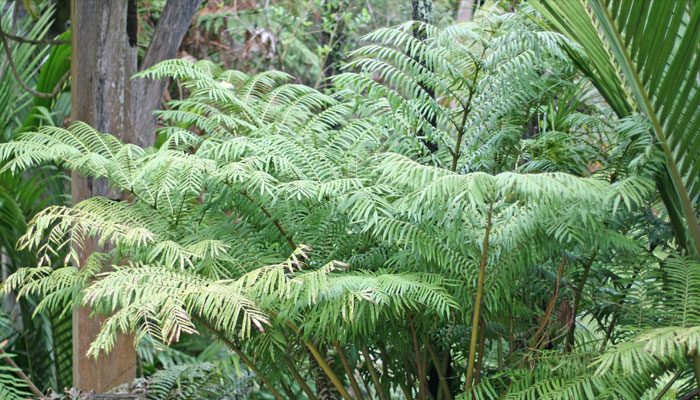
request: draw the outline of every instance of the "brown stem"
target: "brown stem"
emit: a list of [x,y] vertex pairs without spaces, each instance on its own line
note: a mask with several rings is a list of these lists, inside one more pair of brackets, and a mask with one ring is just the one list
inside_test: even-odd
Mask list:
[[348,393],[343,386],[341,381],[326,362],[324,358],[313,344],[306,340],[302,339],[303,342],[310,351],[312,355],[315,359],[324,372],[326,374],[340,394],[345,400],[352,400]]
[[[607,343],[611,338],[612,333],[619,315],[619,313],[615,313],[613,316],[610,324],[606,330],[604,339],[598,352],[603,352],[607,344]],[[625,290],[623,290],[623,294],[619,302],[620,307],[623,305],[626,298],[629,290],[633,284],[635,279],[641,268],[636,268],[633,274],[632,279],[625,287]]]
[[366,381],[362,380],[363,385],[365,389],[366,393],[368,393],[368,395],[372,395],[370,394],[372,393],[370,387],[367,383]]
[[61,40],[39,39],[40,40],[33,39],[29,39],[14,35],[10,33],[2,31],[2,29],[0,29],[5,36],[10,39],[17,42],[22,43],[40,45],[54,45],[69,44],[72,42],[69,40]]
[[674,375],[667,383],[657,394],[654,399],[655,400],[661,400],[667,392],[673,385],[682,374],[683,370],[679,370]]
[[425,377],[423,371],[420,353],[420,348],[415,328],[412,317],[409,317],[408,320],[413,341],[413,344],[416,361],[416,369],[418,374],[419,382],[419,398],[422,400],[426,399],[425,381]]
[[[400,356],[404,367],[404,371],[407,379],[405,381],[409,389],[409,393],[413,393],[414,386],[413,385],[413,378],[411,372],[412,368],[412,364],[406,356],[406,352],[401,352]],[[410,396],[406,398],[411,398],[414,396]]]
[[202,319],[193,315],[192,318],[205,326],[208,330],[214,334],[225,344],[238,355],[241,360],[247,365],[249,369],[255,373],[258,378],[267,386],[277,400],[284,400],[280,393],[275,389],[270,381],[263,375],[260,372],[252,360],[247,357],[238,346],[237,346],[221,332],[213,328],[212,326]]
[[591,257],[584,267],[583,274],[576,288],[574,302],[572,310],[572,320],[567,333],[567,337],[565,347],[565,352],[571,352],[574,344],[575,338],[576,317],[578,313],[578,309],[580,302],[583,290],[587,281],[590,269],[597,255],[595,249]]
[[697,397],[700,392],[698,389],[695,389],[687,395],[684,396],[678,399],[679,400],[689,400]]
[[313,392],[310,388],[306,383],[306,382],[301,376],[296,368],[290,359],[284,354],[283,359],[285,363],[295,379],[302,389],[306,394],[309,400],[316,400],[316,397]]
[[[566,261],[565,255],[562,255],[562,260],[558,272],[557,276],[557,280],[555,284],[555,289],[549,301],[545,310],[545,313],[542,318],[535,334],[531,341],[530,348],[531,351],[537,349],[541,343],[540,337],[543,333],[554,307],[558,293],[561,279],[562,279],[563,271]],[[529,353],[524,359],[522,365],[529,359]]]
[[289,399],[296,399],[296,397],[293,392],[285,382],[281,379],[280,378],[280,383],[282,387],[284,392],[285,392]]
[[509,346],[508,353],[508,357],[506,358],[510,358],[513,356],[514,352],[515,345],[514,340],[514,318],[511,307],[510,309],[509,307],[509,329],[508,342]]
[[[518,366],[518,368],[523,367],[528,362],[531,352],[540,346],[539,336],[543,331],[551,315],[558,292],[561,279],[563,274],[563,270],[566,260],[565,255],[562,255],[562,261],[560,265],[554,292],[546,308],[545,313],[531,342],[529,351],[528,352]],[[512,379],[507,388],[501,397],[502,400],[507,396],[514,383]]]
[[412,398],[411,391],[405,382],[400,382],[400,386],[404,394],[407,399],[411,399]]
[[[301,338],[302,341],[309,350],[316,361],[338,391],[345,400],[353,400],[343,386],[341,381],[329,366],[319,351],[312,343],[305,339]],[[298,327],[290,321],[285,321],[285,323],[294,333],[298,334]],[[271,310],[267,310],[273,318],[277,318],[278,314]]]
[[[282,226],[278,219],[274,218],[270,212],[262,205],[258,204],[258,206],[265,215],[270,218],[273,223],[277,229],[282,235],[286,240],[288,244],[292,250],[296,250],[297,246],[291,237],[287,233]],[[250,201],[255,204],[256,204],[255,200],[249,195],[248,195],[246,191],[241,191],[241,194]]]
[[695,375],[698,392],[700,393],[700,355],[698,355],[698,351],[696,350],[691,353],[691,355],[694,373]]
[[[422,374],[426,382],[425,386],[426,390],[425,391],[429,399],[430,399],[434,400],[433,396],[427,385],[427,380],[429,357],[427,348],[424,345],[421,358],[422,362]],[[426,341],[424,338],[424,342]]]
[[379,347],[380,353],[380,357],[382,360],[382,372],[383,376],[387,376],[388,374],[389,359],[388,356],[385,345],[380,343]]
[[[444,373],[448,390],[448,392],[447,393],[443,393],[443,396],[447,396],[452,397],[452,394],[450,389],[448,380],[451,380],[455,378],[453,377],[448,377],[447,375],[449,368],[450,365],[452,361],[451,358],[451,353],[448,345],[445,356],[442,359],[441,366],[442,364],[442,370]],[[452,399],[447,399],[450,400]]]
[[472,321],[472,327],[466,377],[465,391],[468,392],[472,386],[473,381],[474,368],[477,345],[478,324],[479,324],[484,282],[486,262],[487,262],[487,254],[489,243],[489,237],[492,225],[493,201],[491,201],[489,207],[487,222],[482,250],[479,275],[477,285],[477,291],[475,303],[475,308]]
[[9,45],[7,42],[7,34],[0,28],[0,38],[8,61],[12,72],[15,79],[23,89],[35,96],[42,98],[55,98],[59,93],[61,88],[70,75],[70,70],[62,77],[56,85],[51,93],[45,93],[36,91],[25,84],[19,74],[13,60]]
[[610,339],[616,323],[618,316],[618,314],[614,314],[612,318],[610,324],[606,330],[604,339],[599,350],[600,352],[604,351],[604,350],[607,345],[607,343]]
[[375,368],[372,360],[370,356],[369,350],[367,346],[363,345],[361,349],[365,359],[366,364],[377,393],[381,400],[387,400],[382,386],[381,385],[377,372]]
[[[450,400],[452,400],[451,392],[447,383],[445,375],[445,371],[442,366],[439,358],[430,340],[426,341],[426,346],[434,367],[438,374],[441,392],[443,393],[443,398]],[[438,395],[439,398],[439,392]]]
[[482,364],[483,364],[484,355],[485,337],[485,324],[483,316],[480,320],[480,334],[478,354],[478,360],[476,364],[474,383],[474,385],[478,385],[480,381]]
[[334,345],[345,370],[352,387],[355,393],[356,398],[359,400],[363,400],[362,393],[358,384],[354,376],[353,370],[349,364],[348,360],[342,348],[336,339]]
[[31,391],[38,397],[43,397],[43,394],[36,386],[11,358],[0,346],[0,357],[2,357],[8,365],[14,369],[14,373],[21,379],[25,382]]
[[[468,116],[472,108],[471,103],[473,96],[476,91],[476,82],[482,65],[476,62],[474,75],[471,86],[470,86],[468,99],[466,104],[464,107],[462,115],[462,121],[458,128],[457,138],[454,151],[451,152],[453,157],[450,171],[455,172],[456,170],[458,160],[461,155],[461,144],[463,136],[465,132],[465,124]],[[482,59],[484,54],[482,51]]]

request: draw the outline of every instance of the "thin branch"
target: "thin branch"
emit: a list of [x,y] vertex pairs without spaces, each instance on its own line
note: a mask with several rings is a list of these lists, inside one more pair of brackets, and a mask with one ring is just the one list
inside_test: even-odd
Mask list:
[[286,354],[282,356],[288,368],[292,374],[294,378],[308,397],[309,400],[316,400],[316,397],[299,373],[290,358]]
[[[270,212],[266,208],[260,204],[257,205],[265,215],[270,218],[273,223],[277,229],[282,235],[286,240],[289,246],[294,250],[298,247],[297,246],[291,237],[287,233],[282,226],[278,219],[274,218]],[[246,191],[241,191],[241,194],[254,204],[256,204],[255,200],[249,195],[248,195]]]
[[7,39],[7,34],[0,28],[0,36],[6,57],[14,77],[23,89],[35,96],[42,98],[55,98],[60,92],[61,88],[70,75],[71,71],[70,70],[66,72],[56,85],[52,93],[47,93],[39,92],[29,87],[22,80],[15,66]]
[[669,389],[670,389],[680,376],[682,375],[683,371],[679,370],[674,375],[661,390],[655,397],[654,400],[661,400]]
[[[2,33],[8,38],[14,41],[21,43],[40,45],[54,45],[69,44],[71,40],[61,40],[39,39],[40,40],[34,39],[29,39],[14,35],[3,31]],[[1,27],[0,31],[2,31]]]
[[375,389],[378,395],[381,400],[386,400],[385,394],[380,382],[376,369],[374,367],[372,360],[370,356],[368,347],[364,344],[362,347],[362,352],[364,356],[366,364],[371,376],[373,382],[375,386]]
[[573,347],[575,339],[576,316],[577,314],[583,290],[587,281],[590,269],[597,255],[595,249],[589,260],[584,267],[583,274],[575,292],[575,297],[572,312],[572,316],[571,325],[568,330],[565,348],[565,352],[570,352]]
[[212,326],[202,319],[192,314],[192,319],[204,325],[208,330],[214,334],[225,344],[238,355],[241,360],[252,370],[269,389],[277,400],[284,400],[280,393],[275,389],[270,381],[263,375],[260,372],[252,360],[249,359],[235,343],[229,339],[221,332],[213,328]]
[[[463,136],[465,132],[465,124],[468,116],[472,109],[472,102],[473,96],[476,91],[477,80],[481,69],[481,63],[475,60],[475,69],[473,78],[469,90],[469,96],[467,102],[463,107],[462,122],[458,127],[458,131],[455,148],[451,153],[453,157],[452,162],[451,169],[452,173],[456,171],[458,159],[461,155],[461,144]],[[485,52],[485,48],[482,52],[481,58],[483,58]]]
[[349,395],[343,386],[342,383],[337,376],[326,362],[324,358],[320,353],[316,347],[308,341],[302,339],[304,343],[310,351],[324,372],[328,377],[336,388],[342,397],[346,400],[353,400]]
[[[545,313],[531,342],[530,347],[526,355],[518,365],[518,369],[522,367],[528,362],[530,355],[540,344],[539,335],[543,332],[547,322],[550,318],[559,289],[560,281],[561,281],[566,260],[565,255],[562,255],[562,261],[559,268],[554,292],[546,308]],[[516,380],[511,380],[505,391],[501,397],[501,399],[505,399]],[[508,358],[515,354],[513,352]],[[512,323],[512,316],[511,318],[511,325]]]
[[492,226],[493,200],[489,204],[487,222],[482,250],[477,286],[477,290],[475,302],[475,307],[473,317],[467,368],[466,375],[465,392],[469,392],[472,386],[474,373],[474,368],[477,345],[477,337],[484,283],[485,271],[487,260],[487,256],[489,244],[489,238]]
[[483,363],[484,356],[485,336],[485,332],[486,328],[484,319],[482,314],[480,321],[480,333],[478,355],[478,359],[476,364],[474,381],[474,385],[478,385],[480,381],[481,377],[481,371]]
[[353,370],[349,364],[348,360],[342,348],[337,340],[334,343],[334,347],[336,348],[337,352],[345,370],[354,392],[357,399],[362,400],[364,399],[360,388],[354,376]]
[[419,380],[419,398],[422,400],[426,400],[426,387],[425,376],[423,372],[422,364],[420,353],[420,349],[416,332],[412,317],[409,317],[408,321],[409,323],[411,334],[413,341],[413,345],[415,354],[417,371]]
[[439,382],[444,397],[448,400],[452,400],[452,396],[448,385],[446,380],[445,371],[440,363],[440,359],[435,350],[430,340],[426,341],[426,347],[428,351],[429,355],[433,362],[434,367],[438,374]]
[[296,397],[291,389],[284,381],[283,379],[279,379],[280,383],[284,391],[287,395],[289,399],[294,399],[296,400]]
[[[612,318],[610,324],[605,332],[605,336],[598,352],[603,352],[606,346],[607,346],[607,342],[611,340],[612,334],[619,315],[619,313],[615,313]],[[618,306],[623,307],[624,302],[627,296],[629,290],[632,286],[637,276],[641,269],[641,267],[636,268],[632,277],[630,281],[622,292],[623,294],[619,302]]]
[[[555,284],[555,289],[546,308],[537,330],[531,342],[530,347],[531,351],[535,350],[539,348],[541,343],[541,339],[540,337],[543,333],[554,307],[560,286],[560,282],[562,278],[563,272],[564,267],[566,263],[566,256],[562,254],[562,260],[558,272],[557,276],[557,280]],[[522,365],[529,359],[529,353],[524,359]]]
[[[343,386],[341,381],[327,363],[316,347],[310,342],[302,337],[301,339],[304,344],[309,350],[319,365],[343,398],[346,400],[353,400]],[[299,334],[299,328],[291,321],[287,320],[285,323],[294,333]],[[267,310],[273,318],[277,318],[278,314],[271,310]]]
[[43,397],[43,394],[36,386],[10,357],[0,346],[0,357],[2,357],[8,365],[14,369],[17,376],[25,382],[29,388],[35,395],[39,397]]

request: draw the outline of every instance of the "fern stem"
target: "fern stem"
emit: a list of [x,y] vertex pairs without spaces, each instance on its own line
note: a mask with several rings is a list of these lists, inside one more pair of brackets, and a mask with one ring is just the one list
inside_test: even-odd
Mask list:
[[[408,358],[406,352],[401,352],[400,355],[403,365],[406,376],[405,384],[407,385],[408,390],[409,394],[414,392],[414,387],[413,383],[414,381],[413,377],[411,373],[413,364],[411,362]],[[414,396],[409,396],[406,398],[411,398]]]
[[316,397],[313,392],[310,388],[306,383],[306,381],[302,378],[297,369],[287,355],[283,355],[283,359],[289,370],[292,374],[294,378],[306,394],[309,400],[316,400]]
[[[324,358],[316,347],[312,343],[307,340],[302,338],[302,341],[309,350],[316,361],[338,391],[345,400],[353,400],[343,386],[341,381],[326,362]],[[298,334],[299,330],[297,326],[290,321],[285,321],[285,323],[294,333]],[[269,312],[273,318],[277,318],[278,314],[270,309]]]
[[521,363],[521,366],[525,364],[528,360],[531,352],[539,348],[541,343],[541,337],[543,334],[554,307],[560,286],[560,282],[563,275],[563,270],[566,263],[566,259],[565,255],[562,255],[562,260],[560,264],[555,285],[555,288],[545,310],[545,313],[540,322],[537,330],[530,344],[530,352],[525,357]]
[[[605,332],[605,336],[601,345],[598,351],[603,352],[607,345],[608,341],[611,341],[613,331],[617,321],[619,313],[615,313],[613,316],[609,325]],[[629,290],[632,286],[637,276],[641,269],[641,266],[635,269],[634,273],[631,278],[631,281],[627,284],[622,292],[623,294],[619,301],[618,306],[622,307],[627,296]]]
[[[464,105],[461,124],[457,127],[458,129],[457,137],[454,151],[452,151],[452,156],[453,156],[451,168],[452,173],[456,171],[458,159],[461,155],[461,144],[465,130],[465,124],[468,116],[472,108],[471,104],[473,96],[476,91],[476,85],[478,76],[481,69],[481,63],[476,63],[474,75],[469,91],[469,96],[466,104]],[[482,52],[482,58],[484,53]]]
[[421,360],[420,352],[420,348],[415,328],[412,317],[409,317],[408,320],[412,337],[416,361],[416,369],[418,374],[419,382],[419,398],[422,400],[426,400],[426,386],[425,377],[423,369],[423,364]]
[[700,356],[697,349],[696,349],[691,352],[691,356],[697,387],[698,393],[700,393]]
[[577,286],[575,294],[574,303],[572,309],[572,317],[571,324],[568,330],[565,348],[565,352],[571,352],[575,339],[576,318],[583,290],[587,281],[590,269],[597,255],[595,249],[589,260],[584,267],[583,274]]
[[676,373],[659,392],[655,397],[654,400],[660,400],[664,398],[664,396],[682,374],[683,372],[684,371],[679,369]]
[[296,400],[296,397],[291,389],[284,381],[283,379],[280,379],[280,383],[284,392],[285,392],[289,399],[294,399]]
[[277,400],[284,400],[280,393],[275,389],[269,379],[260,373],[254,362],[248,358],[238,346],[229,339],[221,332],[212,327],[209,323],[195,315],[191,315],[193,319],[205,326],[205,328],[214,334],[225,344],[238,355],[241,360],[252,370],[268,388],[270,390]]
[[364,356],[366,365],[369,372],[379,398],[382,400],[386,400],[385,394],[377,373],[370,355],[368,347],[364,344],[361,349]]
[[[566,260],[565,255],[562,255],[562,261],[559,268],[554,292],[545,310],[545,313],[531,342],[528,352],[518,365],[518,368],[522,368],[527,363],[532,352],[538,348],[539,348],[540,342],[539,338],[547,324],[554,306],[563,274],[563,270]],[[501,399],[505,399],[516,380],[511,380],[505,391],[501,397]]]
[[[280,233],[286,240],[289,246],[294,250],[298,247],[297,246],[291,237],[287,233],[282,226],[278,219],[274,218],[270,212],[262,205],[258,204],[258,206],[265,215],[270,218],[272,222]],[[249,195],[248,195],[246,191],[240,191],[243,196],[254,204],[257,204],[255,200]]]
[[485,322],[483,316],[480,320],[480,333],[478,355],[478,359],[476,363],[474,385],[478,385],[480,381],[481,377],[481,370],[483,363],[484,356],[485,336]]
[[0,357],[2,357],[9,366],[13,368],[16,375],[25,382],[31,391],[38,397],[43,397],[43,394],[36,386],[10,357],[0,346]]
[[440,389],[443,394],[443,398],[448,400],[452,400],[452,396],[449,387],[447,383],[444,369],[440,362],[440,359],[435,350],[430,340],[426,341],[426,347],[428,351],[430,358],[432,359],[433,365],[438,374]]
[[474,368],[477,345],[477,338],[483,292],[487,254],[489,243],[489,237],[492,225],[493,201],[490,201],[487,222],[482,250],[479,275],[477,285],[477,291],[475,303],[475,307],[472,322],[472,327],[468,360],[466,374],[465,393],[471,389],[474,372]]
[[409,399],[411,398],[411,391],[405,382],[401,381],[400,382],[399,384],[406,398]]
[[324,358],[320,353],[316,347],[307,340],[303,340],[303,342],[308,348],[319,365],[343,398],[347,400],[353,400],[343,386],[342,383],[337,376],[326,362]]
[[354,376],[354,373],[342,348],[336,339],[334,345],[345,370],[356,397],[359,400],[363,400],[362,393],[358,384]]

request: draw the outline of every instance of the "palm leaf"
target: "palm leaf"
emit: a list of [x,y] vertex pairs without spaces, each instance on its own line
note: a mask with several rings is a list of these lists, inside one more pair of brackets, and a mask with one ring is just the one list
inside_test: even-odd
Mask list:
[[[700,159],[694,156],[700,148],[700,111],[700,93],[697,80],[700,64],[697,49],[700,42],[700,7],[692,7],[692,1],[652,0],[644,3],[625,0],[537,0],[532,3],[554,26],[580,45],[585,57],[571,49],[570,53],[582,71],[589,77],[619,115],[629,113],[626,104],[626,89],[630,92],[636,108],[647,116],[652,124],[653,131],[665,156],[666,168],[671,182],[664,182],[664,176],[659,184],[663,198],[672,220],[680,216],[684,219],[692,247],[700,254],[700,226],[696,215],[700,193]],[[617,66],[624,77],[626,88],[616,76]],[[680,242],[684,244],[684,233],[677,230]]]

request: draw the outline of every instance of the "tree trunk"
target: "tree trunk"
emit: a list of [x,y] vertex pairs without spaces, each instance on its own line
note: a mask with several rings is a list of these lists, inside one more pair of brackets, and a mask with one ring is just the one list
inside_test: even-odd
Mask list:
[[456,22],[464,22],[471,21],[473,18],[475,3],[478,0],[460,0],[456,20]]
[[[71,77],[72,93],[72,121],[84,121],[99,131],[111,133],[126,142],[145,146],[153,144],[155,120],[151,113],[159,107],[165,83],[130,79],[138,70],[136,31],[136,0],[71,0],[72,43]],[[121,335],[111,353],[90,359],[86,357],[87,350],[99,331],[104,317],[90,318],[91,309],[77,307],[73,313],[73,386],[84,391],[104,392],[115,386],[133,380],[136,373],[136,355],[132,335]],[[147,67],[175,55],[201,0],[168,1],[142,64]],[[121,195],[107,185],[106,181],[83,177],[73,171],[71,189],[73,205],[95,195],[117,200]],[[82,248],[76,247],[82,267],[91,253],[105,250],[92,238]]]
[[[102,132],[109,132],[120,136],[127,132],[129,98],[126,94],[130,86],[129,78],[136,70],[136,48],[129,46],[126,36],[127,1],[99,1],[73,0],[71,6],[72,36],[72,84],[72,121],[83,121]],[[133,343],[133,336],[125,335],[119,338],[110,354],[88,359],[86,355],[90,345],[99,332],[104,317],[90,318],[91,308],[76,308],[73,313],[73,385],[84,391],[104,392],[115,386],[133,380],[136,375],[136,354]],[[118,194],[109,188],[106,181],[83,177],[73,171],[71,183],[72,201],[74,205],[92,196],[100,196],[118,200]],[[82,267],[92,252],[103,250],[93,238],[82,247],[75,247]]]

